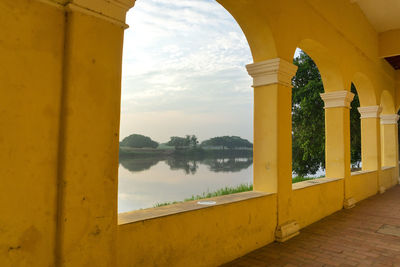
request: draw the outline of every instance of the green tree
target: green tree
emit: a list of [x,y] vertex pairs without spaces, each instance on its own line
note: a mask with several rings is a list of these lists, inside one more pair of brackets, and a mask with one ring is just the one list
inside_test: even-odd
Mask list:
[[176,136],[170,137],[170,141],[168,142],[167,143],[168,146],[174,146],[176,150],[194,148],[196,148],[199,142],[198,141],[197,137],[194,135],[187,135],[184,137],[178,137]]
[[190,143],[193,148],[196,148],[199,143],[198,138],[194,135],[193,134],[190,138]]
[[[294,59],[294,64],[298,66],[298,71],[293,79],[292,104],[292,132],[293,144],[292,148],[293,166],[293,171],[300,176],[305,176],[309,174],[315,174],[320,167],[325,168],[325,131],[324,104],[320,96],[324,91],[323,85],[319,71],[316,65],[310,57],[302,51],[299,57]],[[350,117],[351,139],[351,153],[353,165],[359,163],[361,159],[361,141],[360,118],[357,108],[359,105],[358,95],[356,95],[351,105]],[[352,84],[351,92],[357,93],[354,86]]]
[[170,141],[168,142],[167,143],[168,146],[174,146],[176,150],[179,150],[189,146],[190,144],[190,138],[188,141],[188,138],[173,136],[174,137],[170,137]]
[[324,90],[320,74],[316,65],[310,57],[304,53],[300,53],[300,56],[294,59],[294,64],[298,66],[298,70],[296,75],[293,80],[292,105],[292,135],[293,141],[292,145],[293,171],[300,176],[305,176],[308,174],[315,174],[320,167],[324,167],[325,161],[325,143],[324,104],[320,95]]
[[135,148],[157,148],[159,144],[151,139],[150,137],[145,136],[137,134],[133,134],[125,138],[120,142],[120,146],[130,147]]
[[222,136],[220,137],[216,137],[203,141],[201,145],[203,146],[207,146],[222,147],[223,149],[228,148],[228,149],[245,148],[252,148],[253,145],[248,140],[240,138],[241,137],[235,136]]
[[351,146],[351,162],[353,166],[358,167],[359,167],[359,163],[361,162],[361,129],[360,114],[357,108],[361,106],[360,105],[358,94],[355,87],[353,83],[351,85],[351,92],[355,94],[354,98],[351,104],[350,116],[350,120]]

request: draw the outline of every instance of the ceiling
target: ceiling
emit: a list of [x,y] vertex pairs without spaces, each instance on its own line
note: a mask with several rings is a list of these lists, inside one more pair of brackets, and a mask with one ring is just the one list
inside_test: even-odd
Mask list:
[[395,70],[396,70],[400,69],[400,56],[392,56],[394,57],[389,57],[385,58],[389,63],[389,65],[390,63]]
[[351,0],[352,3],[357,3],[368,19],[374,28],[379,32],[383,32],[395,29],[400,29],[400,0]]

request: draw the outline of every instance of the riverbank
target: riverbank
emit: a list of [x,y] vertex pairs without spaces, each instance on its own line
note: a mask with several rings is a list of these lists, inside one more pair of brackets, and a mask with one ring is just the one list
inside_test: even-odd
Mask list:
[[201,147],[188,149],[180,149],[178,150],[173,147],[151,148],[134,148],[121,146],[119,152],[120,158],[166,158],[171,156],[176,157],[199,159],[206,158],[241,158],[239,157],[247,158],[253,156],[253,149],[226,149],[204,148]]
[[[238,193],[250,191],[254,190],[253,189],[253,185],[251,184],[241,184],[235,187],[225,187],[215,191],[211,192],[203,192],[202,194],[198,195],[192,195],[192,197],[184,199],[183,201],[179,201],[165,202],[155,204],[153,207],[158,207],[170,205],[189,201],[205,199],[220,196]],[[315,178],[305,177],[301,177],[297,176],[292,179],[292,183],[296,183],[309,180],[321,178],[322,177]]]

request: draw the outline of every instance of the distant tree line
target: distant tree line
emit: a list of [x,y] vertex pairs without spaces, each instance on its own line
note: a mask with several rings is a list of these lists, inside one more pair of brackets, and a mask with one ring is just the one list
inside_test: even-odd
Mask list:
[[[210,139],[203,141],[200,145],[200,147],[216,147],[224,149],[252,148],[253,144],[247,140],[236,136],[223,136],[219,137],[214,137]],[[159,143],[146,136],[137,134],[133,134],[121,140],[120,145],[121,147],[140,148],[157,148],[159,145]],[[184,137],[180,137],[176,136],[170,137],[170,139],[165,145],[173,147],[177,150],[194,149],[199,148],[199,143],[198,138],[194,135],[187,135]]]
[[196,148],[199,142],[198,141],[197,137],[194,135],[186,135],[186,137],[179,137],[175,136],[171,137],[169,142],[165,143],[169,146],[171,146],[175,147],[176,150],[180,150],[190,148]]
[[237,136],[223,136],[221,137],[215,137],[205,141],[203,141],[201,145],[205,147],[222,147],[222,149],[229,148],[227,149],[246,148],[252,148],[253,144],[248,141]]
[[154,141],[149,137],[142,135],[137,134],[133,134],[125,138],[120,142],[120,146],[130,147],[135,148],[157,148],[159,145],[159,143]]

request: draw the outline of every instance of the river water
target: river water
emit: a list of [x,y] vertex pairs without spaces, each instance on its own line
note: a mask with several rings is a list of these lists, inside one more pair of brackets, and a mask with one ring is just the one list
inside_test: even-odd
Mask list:
[[177,201],[181,201],[194,195],[199,195],[205,192],[211,192],[229,186],[236,186],[242,184],[252,184],[253,171],[252,164],[252,158],[209,159],[197,160],[187,160],[179,158],[159,159],[128,159],[120,159],[119,173],[118,212],[124,212],[152,207],[158,203]]

